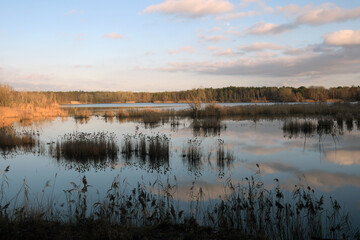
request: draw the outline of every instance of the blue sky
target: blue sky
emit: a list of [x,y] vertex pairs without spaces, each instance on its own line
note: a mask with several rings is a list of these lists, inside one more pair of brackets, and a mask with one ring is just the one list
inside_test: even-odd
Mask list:
[[39,0],[27,1],[0,1],[0,82],[5,82],[17,89],[40,90],[78,90],[147,91],[179,90],[203,87],[246,86],[319,86],[360,85],[360,2],[351,0],[341,1],[297,1],[241,0],[236,1],[224,0],[209,0],[107,1],[83,0],[71,1]]

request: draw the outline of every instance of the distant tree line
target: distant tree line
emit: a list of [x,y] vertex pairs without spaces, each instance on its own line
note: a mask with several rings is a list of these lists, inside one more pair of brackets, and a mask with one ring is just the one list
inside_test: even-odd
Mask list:
[[99,91],[91,92],[78,91],[58,92],[47,91],[41,92],[35,92],[15,91],[7,85],[0,84],[0,106],[11,106],[12,103],[31,103],[39,105],[44,105],[52,103],[70,103],[75,101],[83,103],[110,103],[119,102],[123,103],[128,102],[192,102],[249,102],[258,101],[281,102],[327,101],[331,100],[352,101],[360,101],[360,86],[327,88],[321,87],[301,87],[297,88],[289,87],[236,87],[232,86],[223,88],[202,88],[183,91],[147,92],[124,92],[126,91],[110,92]]

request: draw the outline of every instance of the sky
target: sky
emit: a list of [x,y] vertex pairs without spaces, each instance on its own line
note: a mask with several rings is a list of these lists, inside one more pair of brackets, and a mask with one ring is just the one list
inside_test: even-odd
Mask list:
[[198,88],[236,86],[322,86],[327,87],[360,85],[360,1],[350,0],[329,1],[241,0],[136,0],[129,1],[111,0],[0,0],[0,83],[6,83],[19,90],[41,90],[64,91],[70,90],[101,91],[172,91]]

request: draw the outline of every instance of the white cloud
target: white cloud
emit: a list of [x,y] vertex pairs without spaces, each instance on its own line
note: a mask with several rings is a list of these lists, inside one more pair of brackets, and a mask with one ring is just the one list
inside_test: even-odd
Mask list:
[[329,33],[323,36],[324,40],[325,43],[329,45],[342,46],[360,45],[360,30],[340,30],[340,31]]
[[289,31],[297,27],[296,25],[292,24],[279,24],[267,23],[263,21],[261,22],[256,23],[249,28],[245,30],[246,33],[257,35],[268,35],[277,34]]
[[244,51],[261,51],[269,49],[272,50],[280,50],[284,48],[284,47],[281,46],[273,43],[265,42],[257,42],[255,43],[241,46],[240,49]]
[[226,0],[167,0],[160,4],[148,6],[148,7],[144,9],[142,13],[148,13],[159,12],[165,14],[186,17],[201,17],[209,15],[215,15],[225,13],[233,9],[233,4]]
[[115,39],[123,39],[124,37],[123,35],[113,32],[112,33],[106,34],[105,33],[102,37],[104,38]]

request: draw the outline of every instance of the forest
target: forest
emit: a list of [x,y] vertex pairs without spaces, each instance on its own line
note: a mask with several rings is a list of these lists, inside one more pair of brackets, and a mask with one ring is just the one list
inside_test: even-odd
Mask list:
[[176,103],[187,102],[273,102],[316,102],[339,101],[360,101],[360,86],[324,88],[325,87],[301,87],[297,88],[291,87],[235,87],[233,86],[221,88],[201,88],[183,91],[148,92],[106,91],[96,91],[92,92],[78,91],[69,91],[65,92],[55,91],[15,91],[8,85],[4,84],[0,84],[0,106],[8,106],[26,104],[32,103],[38,106],[45,106],[54,103],[62,104],[79,103],[115,103],[138,102],[151,102],[155,103],[164,102],[172,102]]

